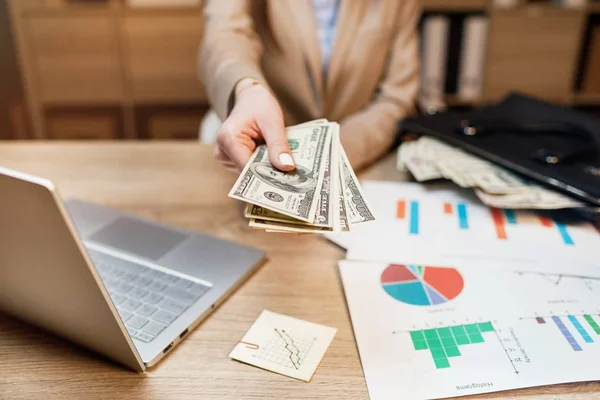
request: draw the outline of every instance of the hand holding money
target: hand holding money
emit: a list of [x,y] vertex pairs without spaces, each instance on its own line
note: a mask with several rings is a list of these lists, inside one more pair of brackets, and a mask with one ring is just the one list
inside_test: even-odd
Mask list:
[[332,231],[348,231],[352,224],[373,221],[374,217],[366,201],[359,183],[348,161],[339,139],[339,125],[325,120],[316,120],[286,129],[288,143],[296,168],[293,172],[284,172],[277,168],[270,162],[269,151],[265,145],[258,146],[243,170],[228,196],[248,203],[245,216],[250,219],[250,227],[275,232],[310,233]]
[[266,142],[271,156],[270,162],[282,171],[291,171],[295,168],[285,136],[282,110],[272,93],[253,79],[247,78],[239,81],[235,88],[235,104],[228,118],[223,122],[216,139],[215,157],[229,170],[239,173],[255,150],[258,142]]

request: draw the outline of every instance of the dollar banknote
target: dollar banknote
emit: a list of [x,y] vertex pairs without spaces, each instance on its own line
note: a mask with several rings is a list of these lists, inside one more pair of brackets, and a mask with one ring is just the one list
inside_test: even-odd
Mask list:
[[335,187],[337,200],[336,214],[335,212],[336,221],[335,225],[338,231],[345,232],[350,231],[350,225],[346,209],[346,204],[344,194],[344,185],[342,175],[343,162],[340,161],[338,167],[337,181],[337,185]]
[[[327,228],[334,228],[334,216],[335,204],[332,198],[332,186],[337,178],[338,165],[337,152],[338,133],[336,127],[332,127],[332,139],[328,146],[324,159],[323,166],[324,169],[323,180],[318,196],[315,216],[313,221],[309,222],[302,222],[288,215],[283,214],[258,205],[248,205],[245,215],[247,218],[260,219],[264,221],[273,221],[297,225],[309,225]],[[307,123],[299,126],[306,127]],[[316,121],[319,126],[321,121]]]
[[341,169],[342,173],[344,196],[348,219],[351,224],[356,224],[376,220],[368,204],[359,182],[352,168],[345,152],[341,146],[340,148],[342,167]]
[[571,208],[585,207],[585,204],[560,193],[539,187],[524,192],[520,192],[509,194],[490,194],[478,189],[475,190],[475,193],[480,200],[489,207],[515,209],[540,209],[549,210]]
[[398,151],[397,167],[400,171],[409,170],[416,180],[421,181],[443,178],[451,180],[460,187],[476,189],[475,193],[486,205],[497,208],[534,209],[548,209],[575,208],[584,207],[582,203],[558,192],[543,187],[496,164],[430,137],[422,137],[415,141],[403,143]]
[[[296,172],[284,173],[272,167],[269,163],[267,149],[261,145],[254,153],[230,192],[230,196],[248,203],[243,216],[249,219],[249,227],[272,233],[291,233],[302,234],[349,231],[353,224],[375,220],[366,200],[360,184],[346,156],[340,141],[338,124],[322,119],[287,128],[288,139],[296,165]],[[310,186],[306,181],[310,179]]]
[[262,229],[272,231],[282,232],[301,233],[319,233],[328,232],[332,231],[332,228],[314,226],[306,225],[293,225],[282,222],[276,221],[269,221],[258,219],[251,219],[249,225],[250,227],[258,229]]
[[313,223],[315,216],[325,173],[325,164],[327,160],[327,152],[330,148],[332,136],[330,126],[326,125],[306,125],[288,129],[287,133],[291,151],[297,168],[292,172],[283,172],[277,169],[270,163],[266,146],[262,145],[257,148],[229,193],[230,197],[263,207],[302,221]]

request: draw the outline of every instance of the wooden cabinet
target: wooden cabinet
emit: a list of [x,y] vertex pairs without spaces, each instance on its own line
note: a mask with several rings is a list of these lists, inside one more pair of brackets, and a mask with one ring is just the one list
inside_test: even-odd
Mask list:
[[[130,139],[196,138],[199,123],[208,105],[207,96],[198,75],[198,55],[204,28],[202,6],[171,5],[167,6],[130,7],[131,2],[123,0],[7,0],[13,23],[12,27],[19,55],[32,129],[35,138],[105,138],[122,137]],[[576,93],[576,75],[583,44],[587,42],[584,33],[586,17],[598,12],[598,7],[591,5],[581,9],[568,9],[551,0],[516,0],[513,8],[496,8],[491,0],[422,0],[422,5],[427,14],[437,13],[453,15],[450,31],[455,32],[464,16],[480,14],[490,18],[481,98],[474,101],[448,96],[448,104],[464,107],[495,101],[515,90],[553,101],[581,105],[600,105],[600,93],[591,87],[586,77],[583,93]],[[68,114],[54,114],[56,108],[71,110]],[[457,45],[462,36],[453,35]],[[448,68],[458,70],[458,62]],[[93,111],[109,109],[111,113]],[[592,73],[596,64],[590,62]]]
[[120,64],[115,23],[107,12],[79,12],[73,13],[40,15],[32,14],[27,19],[25,35],[27,36],[33,71],[38,93],[39,101],[51,104],[72,103],[95,103],[120,102],[124,95],[124,90]]
[[134,101],[139,103],[164,102],[206,102],[203,86],[198,79],[198,56],[203,30],[203,18],[201,9],[194,8],[186,11],[174,10],[164,13],[137,11],[130,11],[123,18],[123,34],[127,59],[127,67]]
[[108,107],[108,108],[81,109],[75,108],[51,108],[45,111],[45,122],[49,139],[88,140],[114,140],[123,138],[121,113],[120,109]]
[[573,88],[579,55],[584,18],[584,11],[559,9],[550,7],[530,7],[525,9],[496,11],[491,12],[491,23],[483,92],[486,101],[495,101],[512,91],[518,91],[535,96],[566,103],[572,98]]
[[208,107],[189,105],[170,106],[164,105],[162,106],[150,106],[140,107],[136,109],[137,123],[137,130],[142,133],[144,139],[156,139],[160,140],[173,139],[193,139],[197,140],[199,137],[199,130],[202,119]]

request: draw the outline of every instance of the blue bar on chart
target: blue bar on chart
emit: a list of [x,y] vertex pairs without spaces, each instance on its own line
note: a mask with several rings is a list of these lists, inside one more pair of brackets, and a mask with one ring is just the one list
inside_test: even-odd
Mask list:
[[457,209],[459,221],[459,225],[460,229],[469,229],[467,213],[467,208],[466,204],[462,203],[458,203],[457,205]]
[[516,218],[515,211],[511,209],[505,209],[504,212],[506,220],[508,224],[516,224],[517,222]]
[[416,235],[419,234],[419,203],[416,201],[411,201],[410,204],[410,234]]
[[570,321],[575,328],[579,333],[583,339],[586,343],[593,343],[592,339],[587,332],[580,323],[575,316],[571,315],[568,316],[568,317]]
[[570,332],[559,317],[553,315],[552,319],[555,323],[574,351],[582,351],[582,349]]
[[574,242],[571,237],[567,230],[566,226],[562,223],[558,221],[554,220],[556,226],[565,244],[570,245],[574,245]]

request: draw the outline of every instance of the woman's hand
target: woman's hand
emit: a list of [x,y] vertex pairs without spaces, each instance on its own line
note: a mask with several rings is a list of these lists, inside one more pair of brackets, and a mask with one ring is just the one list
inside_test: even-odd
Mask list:
[[266,142],[270,160],[273,166],[285,172],[291,171],[295,169],[285,131],[282,111],[276,99],[269,90],[252,79],[247,78],[240,81],[235,88],[235,96],[236,102],[231,113],[221,126],[217,138],[217,146],[215,150],[215,157],[229,170],[239,173],[244,167],[258,145]]

